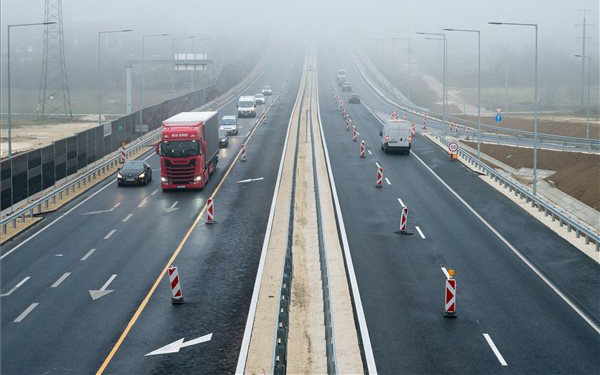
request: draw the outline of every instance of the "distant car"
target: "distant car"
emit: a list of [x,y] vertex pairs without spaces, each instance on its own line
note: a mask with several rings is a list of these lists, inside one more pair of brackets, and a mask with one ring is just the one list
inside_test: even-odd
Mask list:
[[271,96],[272,94],[272,90],[271,86],[267,85],[265,85],[262,90],[262,94],[266,96]]
[[350,82],[346,81],[342,84],[342,91],[351,92],[352,90],[352,88]]
[[117,176],[118,187],[130,184],[139,185],[143,184],[144,185],[148,184],[152,179],[152,169],[148,163],[144,161],[133,160],[129,160],[124,163],[122,167],[118,169]]
[[348,97],[348,102],[352,104],[360,104],[361,102],[360,96],[356,94],[350,94]]
[[229,138],[226,130],[221,129],[220,128],[218,132],[219,140],[219,148],[227,148],[229,144]]
[[231,115],[227,115],[222,117],[220,122],[219,125],[219,129],[221,130],[225,130],[228,136],[229,135],[237,135],[238,133],[238,124],[236,116]]
[[257,105],[260,104],[265,104],[265,95],[264,95],[261,93],[255,95],[255,102]]

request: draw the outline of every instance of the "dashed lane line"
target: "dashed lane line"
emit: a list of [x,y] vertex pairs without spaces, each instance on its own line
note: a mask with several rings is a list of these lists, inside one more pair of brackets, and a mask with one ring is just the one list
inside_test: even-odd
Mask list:
[[490,347],[496,356],[498,360],[502,366],[508,366],[507,362],[505,360],[500,352],[491,338],[489,334],[485,333],[483,333],[483,335],[487,342]]
[[70,276],[71,272],[65,272],[60,278],[56,280],[54,284],[51,285],[51,288],[56,288],[66,279]]
[[419,226],[415,226],[416,229],[422,239],[425,239],[426,238]]
[[81,259],[81,261],[84,261],[90,257],[96,250],[96,248],[93,248],[85,254]]
[[104,238],[106,240],[110,238],[116,231],[116,229],[114,229],[110,231]]
[[18,316],[13,322],[18,323],[19,323],[25,319],[39,304],[40,303],[32,303],[29,307]]

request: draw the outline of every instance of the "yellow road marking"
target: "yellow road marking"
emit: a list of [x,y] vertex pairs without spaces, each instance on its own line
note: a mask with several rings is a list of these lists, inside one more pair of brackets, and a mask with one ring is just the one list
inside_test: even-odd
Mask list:
[[[134,314],[116,343],[96,373],[96,375],[102,374],[106,369],[118,350],[140,316],[167,271],[181,251],[184,245],[187,241],[192,232],[203,216],[206,210],[206,205],[205,205],[188,230],[186,234],[165,266],[155,281],[151,288]],[[241,154],[241,147],[230,166],[210,197],[212,199],[218,192],[229,175],[231,171],[237,162]],[[261,115],[245,143],[251,139],[264,117],[270,110],[275,102],[273,99],[271,106]],[[280,96],[277,94],[276,98]]]

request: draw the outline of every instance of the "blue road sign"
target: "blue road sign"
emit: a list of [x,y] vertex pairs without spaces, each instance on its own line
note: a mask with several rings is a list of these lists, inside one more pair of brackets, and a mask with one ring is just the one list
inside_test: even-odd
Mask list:
[[498,123],[502,122],[502,115],[498,114],[497,114],[495,118],[496,122]]

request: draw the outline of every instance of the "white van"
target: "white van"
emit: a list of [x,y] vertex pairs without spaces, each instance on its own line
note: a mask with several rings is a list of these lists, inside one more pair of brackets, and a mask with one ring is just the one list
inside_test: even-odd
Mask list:
[[237,107],[238,113],[238,117],[256,117],[256,111],[255,96],[240,96]]
[[381,132],[380,131],[381,141],[381,149],[385,151],[383,152],[398,151],[408,154],[410,152],[412,140],[411,129],[411,125],[407,120],[393,119],[388,119],[385,123]]

